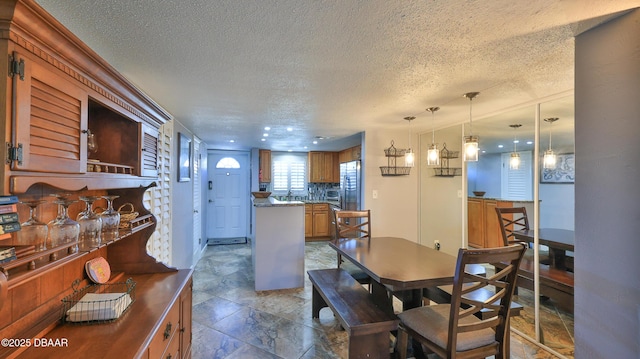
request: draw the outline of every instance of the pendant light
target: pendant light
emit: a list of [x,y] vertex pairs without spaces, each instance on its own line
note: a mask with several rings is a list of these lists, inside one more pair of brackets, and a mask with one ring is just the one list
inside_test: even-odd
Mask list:
[[556,167],[556,156],[551,146],[551,127],[553,123],[554,122],[558,120],[558,118],[545,118],[544,121],[548,123],[549,123],[550,127],[549,132],[549,145],[548,150],[544,151],[543,164],[543,168],[546,169],[555,169]]
[[[409,146],[405,153],[405,167],[414,167],[414,165],[415,157],[411,147],[411,129],[409,132]],[[405,117],[404,119],[408,121],[410,126],[411,121],[415,119],[414,115],[409,117]]]
[[[514,151],[511,153],[510,158],[509,165],[510,169],[514,170],[518,170],[520,168],[520,164],[521,162],[519,153],[517,151],[517,143],[519,142],[517,139],[517,135],[514,135]],[[518,131],[516,130],[523,125],[519,124],[511,124],[513,125],[508,125],[512,128],[514,128],[514,131]]]
[[470,92],[463,95],[470,100],[470,110],[469,131],[470,135],[464,137],[464,153],[463,158],[465,162],[474,162],[478,161],[478,136],[473,136],[472,123],[472,101],[480,92]]
[[436,166],[440,164],[440,155],[439,151],[435,142],[435,127],[434,122],[435,112],[439,110],[439,107],[432,107],[425,109],[432,113],[432,142],[428,149],[427,154],[427,166]]

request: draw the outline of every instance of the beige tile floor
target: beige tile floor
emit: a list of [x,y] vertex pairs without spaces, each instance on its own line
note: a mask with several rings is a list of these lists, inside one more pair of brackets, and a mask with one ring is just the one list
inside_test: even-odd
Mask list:
[[[263,292],[254,292],[250,244],[210,245],[195,268],[193,292],[193,348],[192,355],[194,359],[229,358],[346,358],[348,339],[328,308],[322,310],[318,321],[311,318],[311,286],[307,278],[304,288]],[[306,244],[305,270],[335,267],[336,254],[325,242],[314,242]],[[512,333],[512,358],[553,358],[554,356]]]

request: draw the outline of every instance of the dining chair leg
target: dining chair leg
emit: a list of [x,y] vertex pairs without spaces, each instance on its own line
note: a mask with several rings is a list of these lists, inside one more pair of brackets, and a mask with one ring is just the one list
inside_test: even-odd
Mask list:
[[400,359],[406,359],[407,357],[408,341],[408,333],[402,329],[398,329],[398,334],[396,348],[396,352],[397,356],[396,357]]

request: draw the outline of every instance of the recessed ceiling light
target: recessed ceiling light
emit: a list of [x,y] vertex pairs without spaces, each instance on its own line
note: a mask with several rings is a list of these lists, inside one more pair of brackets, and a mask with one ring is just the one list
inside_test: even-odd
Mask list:
[[228,141],[231,143],[234,143],[235,141],[233,139]]
[[306,149],[309,147],[305,146],[302,148]]
[[293,129],[292,127],[288,127],[287,130],[288,131],[290,132],[294,130]]
[[267,126],[267,127],[264,128],[265,131],[270,131],[271,128]]
[[502,148],[505,146],[501,145],[498,145],[498,148]]
[[267,133],[263,133],[263,137],[267,137],[270,135]]
[[313,144],[317,144],[319,142],[314,140],[313,143]]
[[262,143],[263,142],[267,140],[264,138],[261,139]]
[[289,152],[293,152],[290,148],[288,151]]
[[527,141],[528,146],[529,145],[533,144],[533,141]]
[[517,139],[512,142],[516,144],[519,143],[519,139],[518,141]]

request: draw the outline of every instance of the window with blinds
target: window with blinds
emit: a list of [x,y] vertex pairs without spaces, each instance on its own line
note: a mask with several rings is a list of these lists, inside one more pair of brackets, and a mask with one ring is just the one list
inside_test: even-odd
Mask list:
[[519,169],[515,170],[509,168],[510,153],[503,153],[501,157],[502,179],[501,198],[512,200],[529,200],[533,199],[532,184],[533,175],[532,170],[532,151],[518,151],[521,161]]
[[284,154],[272,153],[272,174],[273,192],[278,192],[287,193],[290,191],[297,194],[305,193],[307,184],[307,169],[307,158],[306,154],[294,154],[288,153]]

